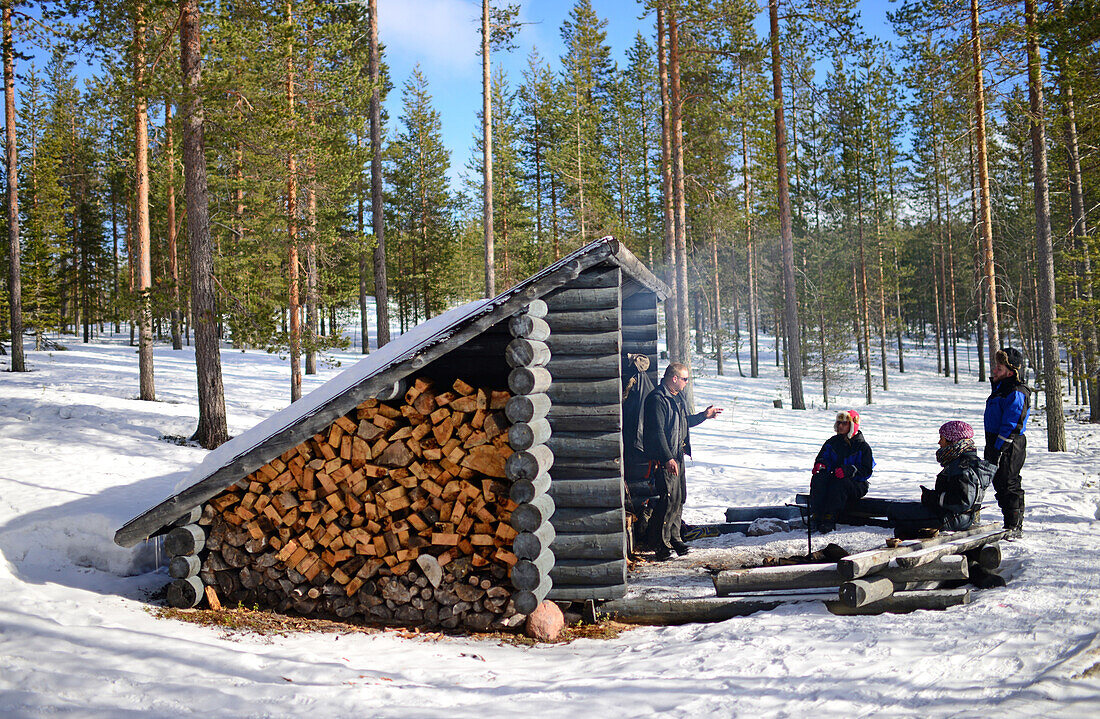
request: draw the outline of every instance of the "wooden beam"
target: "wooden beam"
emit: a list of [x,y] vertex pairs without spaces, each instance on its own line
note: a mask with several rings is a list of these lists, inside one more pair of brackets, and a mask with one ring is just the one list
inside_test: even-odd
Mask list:
[[553,480],[550,484],[548,493],[554,498],[556,509],[572,507],[621,507],[623,503],[623,484],[620,478],[589,478],[559,479]]
[[597,309],[608,309],[617,307],[619,302],[619,287],[609,287],[607,288],[565,288],[549,294],[544,298],[550,312],[556,312]]
[[624,532],[612,534],[558,534],[550,546],[556,557],[563,559],[602,559],[607,560],[625,558],[626,554],[626,537]]
[[849,606],[840,600],[825,602],[827,608],[831,613],[841,615],[874,615],[886,613],[906,613],[918,610],[941,610],[958,605],[969,604],[971,600],[970,590],[965,587],[955,589],[931,590],[922,590],[895,592],[892,596],[857,608]]

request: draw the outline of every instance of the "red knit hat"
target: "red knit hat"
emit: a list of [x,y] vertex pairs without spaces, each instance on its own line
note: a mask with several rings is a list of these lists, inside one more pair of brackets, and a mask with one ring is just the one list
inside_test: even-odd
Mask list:
[[944,423],[939,429],[939,435],[946,441],[952,444],[964,439],[972,439],[974,436],[974,431],[972,426],[966,422],[958,420],[954,420]]
[[859,430],[860,414],[854,410],[847,410],[838,413],[834,425],[834,431],[840,434],[840,424],[843,422],[849,422],[849,428],[846,435],[850,440]]

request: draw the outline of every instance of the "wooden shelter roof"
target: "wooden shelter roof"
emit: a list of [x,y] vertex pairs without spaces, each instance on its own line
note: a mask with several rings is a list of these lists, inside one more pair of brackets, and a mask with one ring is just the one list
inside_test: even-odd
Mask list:
[[604,262],[621,267],[625,276],[665,300],[671,290],[617,240],[607,236],[581,248],[493,298],[473,302],[433,318],[403,334],[309,394],[211,452],[185,481],[186,487],[123,525],[115,534],[115,542],[126,548],[168,529],[174,521],[209,500],[289,448],[323,430],[336,419],[369,398],[390,399],[397,395],[401,380],[524,308],[531,302],[577,278],[581,272]]

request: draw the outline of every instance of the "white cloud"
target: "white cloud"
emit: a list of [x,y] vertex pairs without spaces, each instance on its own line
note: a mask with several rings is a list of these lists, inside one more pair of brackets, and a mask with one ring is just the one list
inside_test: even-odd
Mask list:
[[480,39],[477,22],[480,16],[480,4],[466,0],[379,0],[379,40],[386,46],[390,64],[400,66],[419,64],[426,75],[435,78],[454,77],[478,72],[480,62],[477,52]]

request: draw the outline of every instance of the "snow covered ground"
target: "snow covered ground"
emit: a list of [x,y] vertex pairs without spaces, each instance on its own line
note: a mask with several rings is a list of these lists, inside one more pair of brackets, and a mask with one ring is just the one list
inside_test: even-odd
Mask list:
[[[1003,545],[1007,588],[976,591],[971,606],[899,616],[834,617],[818,604],[799,604],[717,624],[631,630],[613,639],[528,647],[462,638],[412,639],[395,632],[364,634],[313,633],[279,637],[234,634],[150,616],[148,597],[168,581],[153,543],[127,551],[111,543],[114,529],[170,494],[176,484],[207,452],[161,440],[193,432],[196,414],[192,351],[156,348],[157,403],[137,401],[137,352],[120,341],[86,345],[69,339],[70,351],[29,353],[30,374],[0,373],[0,674],[0,717],[214,716],[219,717],[483,717],[507,713],[542,717],[729,716],[1100,716],[1100,481],[1100,427],[1068,422],[1068,453],[1047,454],[1041,418],[1034,415],[1024,479],[1028,502],[1024,539]],[[768,356],[762,359],[762,377],[755,380],[697,370],[697,403],[723,405],[727,412],[692,431],[696,455],[689,465],[688,522],[721,522],[728,505],[783,504],[808,486],[810,464],[839,406],[857,408],[877,461],[872,495],[914,499],[935,472],[936,428],[946,419],[964,419],[979,427],[987,387],[967,378],[958,386],[934,373],[934,361],[911,351],[905,375],[891,374],[890,389],[865,408],[859,377],[852,377],[832,409],[776,410],[771,400],[785,395],[781,375]],[[222,353],[231,433],[240,433],[287,404],[287,363],[267,353],[226,351]],[[695,552],[660,568],[672,587],[638,581],[639,592],[708,593],[703,564],[729,564],[768,553],[805,552],[804,533],[752,538],[737,535],[700,541]],[[828,539],[855,550],[880,544],[887,530],[842,528]],[[339,370],[328,367],[306,381],[307,392]],[[983,515],[988,522],[1001,519],[991,492]],[[807,402],[820,390],[808,382]],[[346,366],[359,356],[340,355]]]

